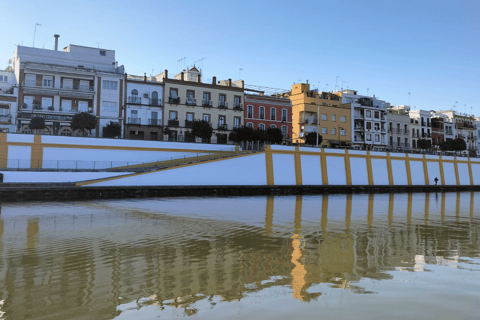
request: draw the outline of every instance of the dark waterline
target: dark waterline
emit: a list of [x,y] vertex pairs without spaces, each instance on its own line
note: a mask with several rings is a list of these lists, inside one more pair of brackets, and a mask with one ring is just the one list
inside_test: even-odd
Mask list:
[[279,196],[109,200],[15,204],[3,204],[0,216],[0,319],[141,319],[182,317],[188,315],[194,318],[316,318],[323,316],[330,318],[420,318],[427,319],[476,318],[480,296],[480,236],[480,192],[457,192],[459,193],[322,195],[316,196]]

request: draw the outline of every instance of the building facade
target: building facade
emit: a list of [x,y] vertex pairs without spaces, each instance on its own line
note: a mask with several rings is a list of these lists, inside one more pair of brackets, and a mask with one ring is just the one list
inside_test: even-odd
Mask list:
[[437,114],[433,111],[431,111],[432,117],[431,116],[432,132],[432,147],[437,150],[441,149],[440,148],[440,146],[445,140],[445,129],[444,116],[441,114]]
[[164,84],[154,77],[138,76],[129,75],[125,74],[125,95],[124,99],[125,103],[124,129],[125,127],[124,137],[127,139],[150,140],[159,140],[163,141],[163,91]]
[[193,126],[193,122],[197,120],[204,120],[211,124],[213,131],[212,139],[203,139],[204,143],[217,143],[221,144],[234,143],[228,140],[229,133],[234,129],[244,124],[244,89],[243,81],[222,80],[217,82],[214,76],[211,83],[201,83],[201,72],[195,66],[176,75],[174,79],[168,78],[168,70],[156,76],[157,81],[162,81],[164,85],[164,124],[167,128],[164,135],[164,140],[175,141],[188,141],[202,142],[200,138],[193,138],[190,133]]
[[352,140],[354,148],[368,150],[384,150],[387,146],[387,109],[391,106],[387,102],[377,99],[375,96],[371,97],[358,95],[356,90],[344,90],[337,93],[341,98],[341,104],[350,106],[351,116]]
[[16,128],[15,124],[16,122],[17,108],[18,90],[18,86],[14,72],[4,71],[0,71],[0,132],[16,132]]
[[245,111],[244,109],[245,126],[253,128],[254,130],[259,129],[265,130],[271,127],[281,129],[284,143],[291,143],[292,131],[292,107],[290,99],[288,97],[274,96],[266,96],[262,94],[245,94]]
[[36,117],[45,118],[46,129],[43,134],[68,135],[85,134],[85,132],[79,133],[71,129],[71,122],[74,115],[79,112],[87,112],[97,117],[97,127],[90,133],[94,136],[103,137],[103,128],[112,121],[123,124],[123,112],[121,107],[123,104],[124,70],[123,66],[118,67],[115,57],[115,51],[110,50],[72,45],[65,47],[62,51],[58,51],[58,37],[56,37],[56,49],[52,50],[18,46],[14,54],[13,67],[19,83],[17,125],[17,132],[30,132],[28,125],[32,118]]
[[476,118],[472,115],[461,113],[451,110],[445,111],[438,111],[438,113],[445,115],[447,120],[452,123],[452,136],[456,139],[462,139],[466,142],[467,150],[472,154],[476,154],[477,150],[477,135]]
[[387,127],[388,145],[389,149],[394,150],[407,150],[411,149],[410,128],[410,119],[409,115],[410,107],[402,105],[403,106],[399,106],[391,107],[387,109]]
[[304,143],[305,136],[310,132],[319,132],[323,139],[321,146],[326,147],[351,146],[351,128],[350,107],[342,105],[340,97],[338,95],[328,92],[319,92],[316,90],[310,90],[310,85],[307,83],[293,84],[289,97],[292,103],[292,143]]
[[414,110],[409,112],[409,115],[411,119],[412,133],[412,148],[418,149],[418,140],[422,139],[428,141],[431,146],[432,141],[431,128],[431,115],[430,111],[422,110]]

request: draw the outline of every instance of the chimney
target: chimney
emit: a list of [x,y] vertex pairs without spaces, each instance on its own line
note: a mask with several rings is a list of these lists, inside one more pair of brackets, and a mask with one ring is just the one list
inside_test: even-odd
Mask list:
[[232,81],[229,77],[228,82],[228,87],[231,87]]
[[179,80],[184,81],[184,73],[183,71],[180,73],[181,79]]
[[308,78],[306,81],[306,84],[308,84]]
[[243,90],[244,86],[244,80],[241,80],[241,87]]
[[199,74],[197,74],[197,82],[200,83],[201,81],[201,75]]
[[213,76],[212,80],[212,84],[215,85],[216,85],[216,76]]
[[145,83],[147,79],[146,74],[145,72],[144,74],[144,81]]
[[169,70],[165,69],[164,74],[164,79],[168,79],[168,71]]
[[55,51],[58,51],[58,38],[61,36],[58,34],[54,34],[55,40]]

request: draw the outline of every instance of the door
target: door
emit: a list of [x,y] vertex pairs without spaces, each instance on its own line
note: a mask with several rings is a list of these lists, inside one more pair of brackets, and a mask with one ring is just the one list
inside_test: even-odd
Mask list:
[[159,125],[158,122],[158,112],[154,111],[152,112],[151,113],[151,123],[149,124],[154,125]]

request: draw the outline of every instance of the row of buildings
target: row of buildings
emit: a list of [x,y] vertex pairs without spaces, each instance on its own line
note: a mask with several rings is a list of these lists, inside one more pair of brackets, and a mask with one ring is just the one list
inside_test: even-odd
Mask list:
[[361,149],[398,149],[405,150],[418,148],[418,139],[425,139],[435,146],[448,139],[463,138],[472,152],[477,150],[477,117],[452,111],[440,111],[410,110],[409,106],[392,106],[388,103],[375,97],[359,95],[356,90],[344,90],[336,92],[323,92],[310,89],[308,82],[293,85],[291,90],[279,90],[269,91],[268,88],[245,85],[243,80],[219,80],[215,77],[207,81],[203,80],[201,70],[194,66],[172,76],[166,70],[155,76],[138,76],[126,74],[124,66],[119,66],[115,58],[115,50],[70,45],[58,51],[58,35],[55,35],[55,50],[17,46],[9,67],[0,73],[0,130],[4,132],[30,133],[29,123],[33,117],[44,117],[46,126],[42,133],[58,135],[77,135],[71,128],[72,117],[79,112],[88,112],[97,117],[97,127],[90,133],[96,137],[102,137],[104,127],[113,121],[121,125],[123,139],[137,139],[202,142],[186,134],[191,130],[194,120],[204,120],[210,123],[214,131],[212,138],[205,142],[227,144],[229,132],[241,126],[263,129],[274,127],[281,129],[285,144],[302,144],[307,133],[319,131],[323,138],[322,147],[351,147]]

